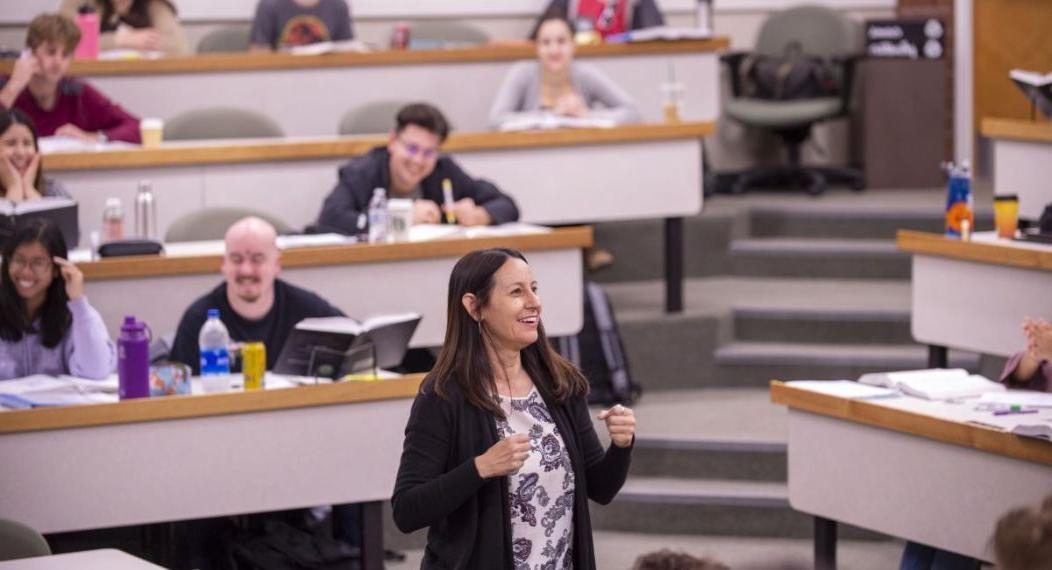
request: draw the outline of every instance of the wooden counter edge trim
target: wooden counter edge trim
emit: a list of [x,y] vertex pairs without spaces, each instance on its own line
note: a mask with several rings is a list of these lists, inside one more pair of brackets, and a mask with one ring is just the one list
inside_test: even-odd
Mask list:
[[415,374],[402,378],[372,382],[347,382],[283,389],[159,398],[149,398],[113,403],[0,412],[0,434],[184,419],[343,404],[348,404],[414,397],[423,379],[424,374]]
[[[282,265],[287,268],[363,263],[377,263],[459,256],[478,249],[493,247],[508,247],[527,252],[560,249],[584,249],[593,244],[593,230],[590,225],[554,229],[549,232],[533,234],[456,239],[441,239],[421,242],[375,245],[347,245],[289,249],[283,252]],[[221,255],[179,257],[145,256],[105,259],[94,262],[78,263],[87,281],[111,279],[153,277],[171,275],[218,274]]]
[[898,250],[918,255],[927,255],[989,264],[1048,271],[1052,269],[1052,251],[1046,252],[1033,249],[1017,248],[988,243],[950,239],[938,234],[908,230],[899,230],[895,239]]
[[[140,168],[301,160],[346,159],[387,143],[385,137],[348,137],[322,140],[293,140],[253,141],[222,146],[206,144],[195,146],[185,145],[143,149],[48,154],[42,158],[46,171],[94,170],[109,168]],[[484,132],[453,134],[443,146],[443,152],[449,153],[647,142],[701,138],[714,134],[717,124],[708,120],[691,122],[626,125],[608,129],[565,129],[508,133]]]
[[919,436],[942,442],[1023,460],[1052,466],[1052,444],[1034,439],[1026,438],[983,426],[962,423],[882,406],[862,400],[850,400],[793,387],[773,379],[770,383],[771,401],[791,408],[907,434]]
[[1038,121],[1034,122],[1014,119],[991,118],[983,118],[981,125],[981,133],[984,137],[996,139],[1004,139],[1040,143],[1052,143],[1052,126],[1046,121]]
[[[401,51],[386,50],[364,53],[345,52],[316,55],[264,54],[235,53],[198,55],[151,60],[103,61],[75,61],[71,67],[69,75],[88,77],[243,72],[252,71],[390,66],[426,65],[525,60],[535,59],[536,55],[533,45],[515,46],[484,46],[468,48]],[[719,36],[705,40],[660,41],[578,47],[577,57],[588,59],[593,58],[643,55],[714,53],[728,49],[731,45],[728,37]],[[0,63],[0,73],[10,74],[14,61]]]

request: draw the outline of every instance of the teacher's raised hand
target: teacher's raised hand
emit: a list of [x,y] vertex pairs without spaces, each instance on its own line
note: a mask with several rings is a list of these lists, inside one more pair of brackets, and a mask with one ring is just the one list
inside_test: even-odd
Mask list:
[[631,445],[634,437],[636,422],[634,413],[631,409],[620,404],[617,404],[611,408],[604,410],[597,415],[597,419],[605,421],[607,429],[614,445],[624,448]]

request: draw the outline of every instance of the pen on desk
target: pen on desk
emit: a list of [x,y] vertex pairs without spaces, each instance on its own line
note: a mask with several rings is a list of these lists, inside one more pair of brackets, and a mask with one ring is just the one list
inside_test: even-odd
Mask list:
[[443,202],[445,213],[445,218],[447,223],[452,224],[456,224],[456,215],[453,209],[454,204],[452,186],[451,180],[447,178],[442,180]]
[[1003,410],[995,411],[993,415],[997,416],[1011,415],[1036,413],[1039,411],[1036,409],[1009,409],[1007,410]]

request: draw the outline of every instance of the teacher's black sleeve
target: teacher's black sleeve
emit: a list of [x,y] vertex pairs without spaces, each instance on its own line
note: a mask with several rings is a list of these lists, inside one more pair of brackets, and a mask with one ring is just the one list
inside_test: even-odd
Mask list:
[[614,499],[626,480],[631,461],[631,450],[634,445],[634,438],[631,446],[624,449],[613,444],[604,452],[594,428],[588,407],[583,396],[574,399],[570,404],[576,432],[582,449],[586,475],[588,498],[604,506]]

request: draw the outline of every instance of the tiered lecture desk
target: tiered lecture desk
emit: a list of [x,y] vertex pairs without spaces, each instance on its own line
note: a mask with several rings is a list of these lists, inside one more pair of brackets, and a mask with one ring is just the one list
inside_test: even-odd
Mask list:
[[365,503],[363,568],[383,568],[381,502],[391,497],[401,452],[405,422],[423,376],[415,375],[377,382],[348,382],[259,391],[156,398],[113,403],[0,412],[0,456],[12,458],[0,472],[0,512],[45,533],[134,525],[344,503]]
[[[636,219],[665,218],[666,307],[672,312],[682,308],[683,250],[682,218],[702,211],[701,137],[714,132],[714,122],[690,122],[624,126],[615,128],[498,133],[454,133],[443,147],[472,175],[491,180],[517,201],[524,222],[542,224],[574,224]],[[175,219],[204,207],[249,207],[272,215],[297,228],[315,221],[325,198],[335,186],[338,167],[351,157],[387,142],[384,136],[167,143],[158,148],[50,154],[44,158],[45,171],[68,184],[78,201],[82,239],[99,226],[106,197],[119,197],[130,212],[139,179],[151,181],[158,206],[158,224],[162,234]]]
[[789,407],[788,470],[789,498],[792,508],[815,516],[815,543],[816,569],[829,570],[836,567],[836,522],[842,522],[988,561],[992,556],[988,546],[997,520],[1011,508],[1037,506],[1052,490],[1052,444],[1037,439],[1021,437],[991,427],[959,421],[962,405],[907,397],[868,400],[846,399],[773,381],[771,385],[772,401]]
[[[410,344],[418,347],[441,346],[445,333],[449,273],[459,257],[471,251],[491,247],[510,247],[524,252],[543,291],[543,318],[548,335],[575,335],[582,326],[582,279],[581,249],[592,245],[591,227],[571,227],[520,235],[442,239],[407,243],[334,245],[286,249],[282,255],[282,279],[314,291],[347,314],[359,318],[388,313],[414,311],[424,316]],[[104,319],[115,339],[124,315],[133,315],[148,323],[157,336],[174,332],[185,308],[221,282],[222,242],[192,242],[169,245],[169,255],[111,258],[77,264],[85,274],[86,295]]]
[[946,367],[947,347],[1000,356],[1009,356],[1023,349],[1025,342],[1021,327],[1024,316],[1049,318],[1052,314],[1052,247],[997,238],[992,232],[976,233],[970,242],[947,238],[938,234],[899,230],[897,240],[898,249],[912,254],[912,334],[916,341],[929,345],[930,367]]
[[[336,134],[339,120],[349,110],[378,101],[426,101],[440,107],[458,131],[487,130],[490,107],[511,62],[537,59],[532,45],[359,53],[333,53],[318,55],[264,54],[209,54],[154,60],[74,62],[69,73],[86,78],[109,97],[137,116],[168,119],[189,110],[207,107],[236,107],[256,110],[276,120],[288,136],[314,136]],[[730,46],[726,37],[708,40],[612,44],[578,47],[577,58],[601,69],[636,100],[645,121],[654,122],[662,119],[662,84],[673,77],[685,87],[684,119],[715,122],[719,111],[719,52]],[[9,73],[11,63],[0,65],[0,73]]]
[[1046,204],[1052,203],[1052,186],[1048,185],[1052,177],[1052,123],[1046,120],[1035,122],[1005,119],[985,118],[981,125],[982,135],[993,140],[994,165],[994,187],[997,195],[1016,194],[1020,200],[1020,217],[1032,220],[1038,220]]
[[79,570],[162,570],[162,567],[153,564],[121,551],[112,549],[93,550],[0,562],[0,570],[60,570],[72,568]]

